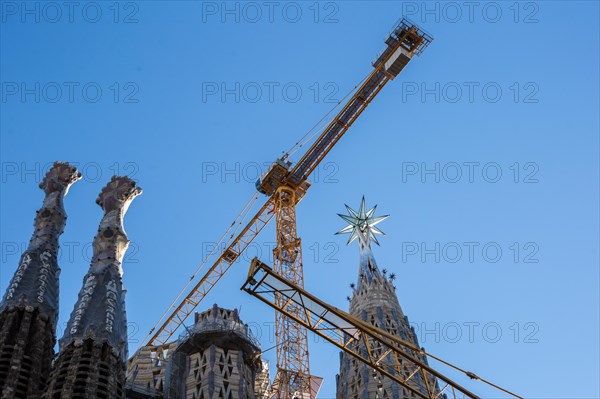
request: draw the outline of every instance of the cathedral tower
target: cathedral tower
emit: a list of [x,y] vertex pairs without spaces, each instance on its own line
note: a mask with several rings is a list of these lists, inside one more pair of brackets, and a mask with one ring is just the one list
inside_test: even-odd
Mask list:
[[261,393],[255,393],[255,380],[262,367],[259,344],[239,317],[237,310],[229,310],[220,308],[215,304],[212,309],[196,315],[195,325],[188,330],[188,334],[180,342],[170,358],[167,368],[167,377],[165,399],[216,399],[220,398],[233,399],[258,399],[265,396]]
[[46,193],[42,208],[37,211],[34,224],[34,232],[27,249],[22,255],[17,269],[0,304],[0,398],[39,398],[45,388],[50,368],[56,340],[55,333],[58,316],[59,294],[59,277],[60,269],[57,262],[58,242],[66,223],[66,215],[63,204],[63,199],[72,184],[81,178],[81,174],[73,167],[67,163],[55,162],[39,185]]
[[[338,215],[350,224],[336,234],[350,233],[348,244],[357,239],[359,247],[360,259],[358,282],[353,287],[353,292],[350,302],[350,314],[419,347],[417,338],[401,308],[392,282],[395,276],[379,270],[370,245],[371,241],[378,243],[376,235],[384,234],[375,226],[389,216],[374,217],[376,207],[367,211],[363,197],[358,213],[347,206],[348,215]],[[337,399],[408,399],[414,397],[412,393],[353,357],[343,352],[340,356],[340,373],[337,377]],[[410,381],[413,388],[427,395],[426,385],[435,387],[435,379],[425,382],[422,375],[416,375]],[[409,354],[427,363],[425,356],[414,353]],[[445,398],[444,394],[439,398]]]
[[114,176],[102,190],[96,202],[103,209],[104,214],[93,242],[94,253],[89,271],[84,277],[83,285],[63,336],[60,342],[60,351],[53,367],[46,398],[51,399],[79,398],[84,399],[124,399],[125,362],[127,358],[127,324],[125,310],[125,292],[122,281],[122,262],[129,243],[123,227],[123,218],[132,200],[142,192],[130,178]]

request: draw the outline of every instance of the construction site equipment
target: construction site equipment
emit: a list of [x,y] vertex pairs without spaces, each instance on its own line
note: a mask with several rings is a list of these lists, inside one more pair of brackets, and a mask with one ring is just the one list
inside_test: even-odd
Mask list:
[[[394,27],[385,40],[387,46],[373,64],[374,70],[359,84],[351,97],[295,165],[288,160],[289,156],[305,144],[299,142],[272,165],[256,184],[257,190],[269,198],[236,237],[231,240],[210,268],[185,296],[179,296],[147,335],[146,345],[155,348],[164,347],[204,298],[275,215],[276,222],[275,271],[301,287],[304,283],[301,242],[296,233],[296,206],[306,193],[310,185],[307,180],[315,169],[385,85],[402,71],[415,55],[420,55],[431,42],[433,38],[408,19],[403,18]],[[314,399],[318,390],[315,383],[320,380],[310,374],[307,337],[306,329],[293,318],[276,313],[277,362],[277,372],[273,387],[274,397],[284,399],[298,398]],[[302,312],[293,304],[280,303],[289,314],[302,319]]]

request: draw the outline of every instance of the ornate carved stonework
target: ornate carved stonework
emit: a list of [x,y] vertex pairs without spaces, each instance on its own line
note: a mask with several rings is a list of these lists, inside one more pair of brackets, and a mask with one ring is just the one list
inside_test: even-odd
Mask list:
[[212,309],[196,315],[196,324],[188,330],[188,335],[180,340],[179,344],[171,356],[167,368],[166,388],[164,394],[164,399],[215,399],[219,398],[242,399],[256,399],[255,386],[256,375],[262,368],[259,345],[239,316],[237,311],[220,308],[215,304]]

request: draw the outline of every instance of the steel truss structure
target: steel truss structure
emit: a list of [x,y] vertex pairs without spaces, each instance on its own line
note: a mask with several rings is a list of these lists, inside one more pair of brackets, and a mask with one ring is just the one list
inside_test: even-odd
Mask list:
[[[213,288],[275,214],[277,222],[277,246],[275,250],[275,263],[277,270],[297,284],[303,285],[303,270],[300,241],[296,234],[296,218],[295,207],[305,194],[310,185],[307,180],[310,175],[386,84],[397,76],[412,59],[414,55],[420,55],[433,38],[408,19],[403,18],[394,27],[386,39],[386,48],[373,63],[374,69],[363,81],[348,101],[324,129],[309,149],[294,166],[287,160],[289,152],[275,162],[257,183],[257,190],[268,197],[266,202],[238,235],[230,243],[204,275],[178,303],[178,297],[149,333],[146,342],[146,346],[161,347],[167,343],[204,298]],[[305,399],[314,399],[318,390],[314,385],[318,378],[310,376],[306,329],[292,317],[277,315],[276,323],[278,344],[277,359],[278,372],[274,384],[276,399],[291,399],[295,397]],[[302,315],[290,304],[286,311],[300,319]]]
[[[241,289],[265,303],[366,364],[406,388],[419,398],[426,399],[435,399],[442,398],[444,394],[453,399],[481,399],[480,397],[428,365],[428,360],[440,362],[465,374],[472,379],[481,381],[517,399],[524,399],[481,378],[471,372],[462,370],[389,333],[328,304],[286,279],[268,266],[255,258],[251,263],[248,277]],[[421,374],[426,384],[424,392],[412,383],[414,376]],[[290,307],[302,313],[299,318],[296,313],[289,312]],[[439,389],[436,381],[442,382]]]

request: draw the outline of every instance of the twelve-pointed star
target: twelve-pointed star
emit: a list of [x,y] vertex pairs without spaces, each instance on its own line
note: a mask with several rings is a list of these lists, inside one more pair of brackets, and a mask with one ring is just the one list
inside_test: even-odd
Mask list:
[[378,217],[374,216],[376,205],[367,212],[366,209],[364,195],[358,212],[355,211],[347,205],[344,205],[348,211],[349,215],[337,214],[343,219],[350,224],[336,233],[337,234],[351,233],[347,244],[349,244],[360,236],[363,242],[368,245],[370,239],[378,245],[380,245],[375,235],[384,235],[384,233],[376,227],[377,224],[389,217],[389,215],[380,216]]

